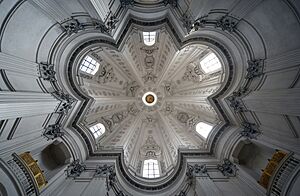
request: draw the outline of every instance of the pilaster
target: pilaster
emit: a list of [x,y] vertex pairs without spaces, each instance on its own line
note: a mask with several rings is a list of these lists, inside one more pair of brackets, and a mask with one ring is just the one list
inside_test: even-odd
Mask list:
[[8,119],[28,116],[32,116],[51,113],[54,112],[56,107],[59,103],[59,101],[54,98],[51,94],[41,93],[16,92],[6,92],[0,91],[0,120],[4,119]]

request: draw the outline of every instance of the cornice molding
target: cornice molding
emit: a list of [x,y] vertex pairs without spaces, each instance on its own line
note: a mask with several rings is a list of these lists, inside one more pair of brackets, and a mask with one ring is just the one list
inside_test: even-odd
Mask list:
[[[182,42],[178,35],[176,33],[169,20],[166,18],[159,21],[149,22],[145,22],[134,19],[130,19],[128,25],[124,30],[122,34],[116,43],[102,38],[96,39],[90,39],[83,43],[75,49],[69,60],[68,65],[68,78],[74,92],[84,100],[79,110],[72,123],[72,125],[76,130],[84,139],[89,150],[89,156],[98,156],[100,155],[93,151],[92,143],[86,135],[77,124],[80,117],[83,113],[89,101],[89,98],[79,90],[77,86],[76,81],[72,74],[74,72],[72,71],[77,65],[77,61],[75,60],[84,48],[94,45],[100,44],[109,45],[114,48],[119,48],[120,45],[126,34],[126,30],[127,30],[134,24],[150,26],[162,25],[165,24],[170,29],[181,46],[189,45],[191,43],[199,43],[212,45],[220,50],[226,59],[224,59],[226,62],[229,75],[227,81],[225,81],[225,84],[221,90],[213,97],[211,99],[219,111],[223,115],[224,123],[218,128],[220,128],[214,136],[210,144],[209,152],[197,152],[199,153],[191,152],[185,152],[184,155],[190,156],[194,155],[195,156],[210,156],[214,154],[214,149],[222,133],[227,125],[229,121],[224,110],[219,101],[218,98],[227,91],[232,81],[233,77],[233,62],[230,53],[225,46],[217,41],[207,37],[196,37],[185,40]],[[105,157],[114,156],[118,155],[118,162],[120,166],[121,173],[123,174],[127,181],[135,187],[146,190],[150,190],[154,187],[149,187],[149,186],[138,183],[132,175],[128,174],[125,164],[121,160],[121,154],[109,153],[105,153],[101,155]],[[178,160],[179,166],[176,166],[174,173],[178,174],[180,172],[180,165],[183,165]],[[155,187],[158,189],[162,189],[169,185],[166,184]],[[171,184],[175,179],[173,180],[168,180],[167,184]]]
[[[86,101],[82,104],[84,105],[80,108],[84,108],[88,100],[77,88],[75,82],[72,78],[73,78],[72,74],[72,67],[75,66],[73,60],[79,54],[82,49],[90,45],[101,44],[108,44],[114,47],[118,48],[118,47],[121,43],[120,38],[117,43],[113,43],[107,40],[103,39],[96,39],[94,40],[90,40],[84,43],[79,47],[75,50],[70,59],[68,69],[69,76],[71,85],[74,91],[79,95]],[[226,48],[221,44],[220,43],[209,38],[202,37],[198,37],[196,38],[192,38],[188,40],[186,40],[180,45],[187,45],[191,42],[195,42],[208,43],[215,46],[216,47],[221,50],[221,51],[226,57],[226,61],[228,62],[229,68],[229,73],[232,74],[233,72],[233,63],[232,58],[230,54]],[[134,19],[131,19],[129,23],[125,29],[122,36],[121,37],[125,37],[126,32],[125,30],[129,28],[132,24],[135,24],[153,26],[166,23],[167,25],[171,25],[168,19],[167,18],[160,21],[150,22],[146,22],[138,21]],[[214,100],[214,103],[220,112],[223,116],[225,122],[228,122],[228,118],[226,117],[225,112],[218,102],[217,97],[224,93],[229,87],[232,78],[230,75],[228,81],[226,81],[226,84],[221,91],[219,91],[218,95],[217,95],[211,99]],[[74,120],[73,125],[74,127],[74,124],[76,128],[76,120]],[[179,41],[180,39],[179,37],[175,35]],[[91,147],[87,147],[90,149],[89,151],[91,152]],[[92,144],[88,144],[89,142],[87,142],[87,144],[89,146]],[[211,153],[213,152],[212,148],[211,150],[210,149]],[[218,132],[223,132],[221,131],[225,129],[220,129],[222,130]],[[215,139],[213,143],[217,142],[216,141]],[[171,26],[170,29],[174,29]],[[80,132],[79,128],[77,130]],[[84,134],[85,133],[81,134],[83,136]],[[213,149],[214,145],[212,145]],[[175,33],[176,35],[176,32],[172,32]],[[216,135],[219,136],[220,134]]]

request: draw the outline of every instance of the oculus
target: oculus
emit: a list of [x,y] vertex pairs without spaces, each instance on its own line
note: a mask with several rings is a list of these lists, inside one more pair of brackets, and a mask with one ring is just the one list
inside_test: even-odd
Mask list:
[[148,106],[152,106],[155,105],[157,101],[157,97],[155,93],[151,92],[148,92],[144,94],[142,98],[143,103]]

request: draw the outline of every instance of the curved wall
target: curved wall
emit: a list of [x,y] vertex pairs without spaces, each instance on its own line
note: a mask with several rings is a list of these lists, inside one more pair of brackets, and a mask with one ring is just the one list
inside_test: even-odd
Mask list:
[[[225,158],[233,160],[232,153],[240,140],[246,138],[253,140],[272,149],[279,149],[290,153],[294,152],[296,158],[300,149],[299,140],[300,120],[300,101],[299,79],[300,73],[300,42],[298,38],[300,31],[299,19],[300,5],[298,1],[281,0],[225,1],[194,0],[189,2],[179,1],[176,7],[171,4],[159,9],[163,14],[166,8],[171,8],[168,17],[173,26],[170,30],[181,32],[173,38],[178,42],[206,37],[217,41],[226,47],[232,58],[233,66],[231,75],[232,82],[216,102],[210,101],[223,110],[227,125],[215,143],[214,151],[209,161],[194,157],[188,161],[215,165]],[[76,129],[72,127],[76,113],[85,111],[80,109],[83,104],[87,105],[91,104],[72,90],[66,78],[67,66],[73,50],[92,37],[102,38],[109,41],[114,45],[119,42],[98,31],[104,16],[96,2],[84,2],[80,0],[67,2],[37,0],[25,1],[13,1],[5,0],[0,3],[0,17],[1,25],[0,40],[0,69],[1,73],[0,82],[0,154],[5,163],[10,159],[13,152],[18,154],[27,151],[38,153],[39,149],[51,144],[52,140],[43,135],[49,126],[57,124],[64,131],[64,136],[59,139],[68,147],[73,160],[78,159],[82,162],[88,159],[94,147],[87,146],[86,141],[92,141],[92,137],[87,134],[78,133],[77,128],[87,132],[80,124]],[[71,180],[64,181],[64,167],[50,179],[48,186],[41,192],[45,194],[55,191],[63,195],[67,183],[72,184]],[[256,187],[255,180],[240,168],[243,178],[230,178],[229,182],[236,180],[240,182],[242,187],[249,182],[252,187]],[[201,29],[184,37],[189,29],[183,28],[200,17]],[[218,193],[233,188],[229,183],[215,185],[215,189]],[[182,8],[190,7],[184,25],[176,19],[183,16]],[[112,32],[114,37],[119,37],[126,26],[120,22],[120,26]],[[79,25],[69,33],[68,25],[73,22],[86,24],[83,30]],[[111,10],[121,10],[125,13],[128,7],[122,6],[116,1]],[[138,8],[131,7],[131,15],[138,15],[144,8],[140,3]],[[210,176],[206,187],[202,187],[200,191],[207,190],[206,194],[211,190],[207,188],[213,183]],[[258,195],[267,191],[258,187],[259,191],[249,190]],[[296,186],[290,186],[289,194],[294,195]],[[63,102],[71,105],[70,110],[62,107]],[[65,94],[72,94],[77,101],[72,100]],[[226,21],[232,21],[233,26],[227,25]],[[132,189],[140,190],[134,186],[128,185]],[[11,192],[18,189],[9,188]],[[92,185],[86,183],[83,187]],[[118,16],[125,17],[126,13]],[[297,180],[292,181],[297,184]]]

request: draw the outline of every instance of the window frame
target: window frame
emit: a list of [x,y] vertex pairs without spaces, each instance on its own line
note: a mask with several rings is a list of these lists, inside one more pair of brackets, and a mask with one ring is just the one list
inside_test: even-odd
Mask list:
[[[161,176],[160,165],[158,160],[156,159],[151,158],[149,159],[145,159],[143,162],[142,177],[145,178],[150,179],[159,178]],[[148,166],[147,170],[145,167],[147,163],[148,164],[147,166]],[[150,164],[153,163],[153,165],[148,165]],[[146,175],[145,172],[147,171],[148,171]],[[151,168],[148,167],[153,167]],[[148,172],[151,171],[153,172]]]
[[[210,74],[216,72],[220,70],[222,70],[222,64],[219,57],[218,56],[215,52],[211,52],[209,53],[200,59],[199,66],[200,64],[201,69],[204,73],[205,74]],[[208,69],[210,68],[202,68],[205,67],[207,63],[214,60],[215,58],[217,62],[212,64],[219,64],[219,65],[216,69],[210,70]],[[214,55],[214,57],[208,61],[207,60],[207,57],[208,59],[210,55]],[[204,62],[203,64],[203,61],[207,61],[208,62]],[[213,65],[209,65],[208,67],[212,66]]]
[[147,32],[142,32],[143,37],[143,41],[146,46],[152,46],[156,43],[156,39],[157,33],[156,31],[151,31]]
[[95,75],[97,72],[100,66],[99,62],[96,59],[89,55],[86,55],[82,60],[80,65],[79,68],[80,71],[86,73],[86,74]]
[[[102,123],[99,123],[95,124],[93,126],[89,127],[90,132],[91,132],[95,139],[98,139],[105,134],[106,130],[104,125]],[[103,131],[100,130],[103,128]]]

